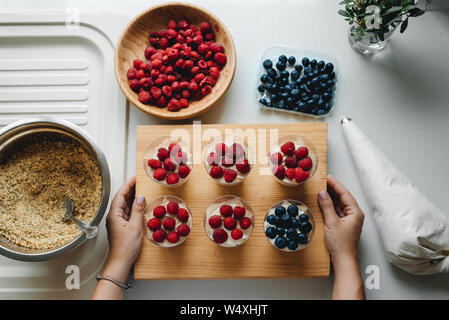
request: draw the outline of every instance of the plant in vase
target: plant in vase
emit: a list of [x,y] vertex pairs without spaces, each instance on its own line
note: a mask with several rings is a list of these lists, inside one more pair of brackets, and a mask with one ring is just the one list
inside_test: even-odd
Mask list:
[[[353,48],[365,55],[370,55],[380,51],[385,48],[388,40],[396,29],[399,28],[401,33],[405,31],[408,25],[408,21],[410,17],[419,17],[425,12],[416,6],[418,0],[344,0],[339,3],[344,6],[344,9],[339,10],[338,13],[343,16],[350,26],[348,36]],[[428,2],[432,0],[425,0]]]

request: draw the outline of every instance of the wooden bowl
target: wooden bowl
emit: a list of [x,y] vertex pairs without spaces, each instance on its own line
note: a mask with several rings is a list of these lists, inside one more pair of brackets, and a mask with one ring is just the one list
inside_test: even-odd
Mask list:
[[[130,22],[123,32],[116,47],[114,61],[114,66],[116,78],[122,91],[130,102],[143,111],[161,118],[175,120],[191,118],[208,110],[221,98],[228,89],[233,79],[236,66],[236,56],[235,47],[231,36],[224,24],[214,15],[201,8],[190,4],[180,3],[169,3],[153,7],[139,15]],[[220,76],[211,93],[200,100],[191,101],[189,107],[176,112],[167,111],[167,108],[160,108],[154,105],[144,104],[138,100],[138,94],[129,88],[127,76],[127,71],[132,65],[134,59],[141,59],[145,62],[144,50],[149,44],[148,39],[150,30],[158,31],[163,29],[167,29],[167,23],[171,18],[177,21],[185,19],[199,28],[201,22],[206,21],[210,23],[215,33],[216,37],[215,41],[223,45],[227,57],[227,61],[220,73]]]

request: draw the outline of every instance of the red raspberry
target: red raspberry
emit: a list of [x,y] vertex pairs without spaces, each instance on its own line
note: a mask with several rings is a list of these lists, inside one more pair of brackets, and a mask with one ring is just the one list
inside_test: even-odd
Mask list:
[[221,227],[222,224],[222,220],[220,216],[218,215],[214,215],[209,218],[208,222],[210,226],[210,227],[215,229]]
[[185,224],[182,224],[177,227],[177,232],[179,236],[183,236],[183,237],[187,236],[190,232],[190,228],[189,226]]
[[227,147],[225,143],[218,143],[215,147],[215,151],[217,152],[219,156],[224,156],[227,152]]
[[182,90],[188,88],[189,84],[189,82],[185,81],[181,81],[180,84],[180,89]]
[[167,103],[167,101],[165,97],[163,96],[162,96],[156,101],[156,105],[160,107],[165,107]]
[[216,81],[213,77],[209,76],[206,76],[200,83],[200,87],[204,87],[208,86],[212,87],[215,86],[216,82]]
[[203,54],[209,51],[209,45],[205,43],[203,43],[199,45],[198,48],[198,53]]
[[226,167],[230,167],[234,165],[234,159],[231,157],[225,156],[227,157],[223,157],[222,162],[221,161],[222,166]]
[[153,233],[153,237],[152,235],[154,241],[160,243],[164,241],[166,237],[166,232],[160,228]]
[[278,164],[282,164],[283,158],[282,154],[278,152],[273,153],[270,157],[270,159],[271,163],[276,165]]
[[180,34],[178,34],[176,38],[176,42],[181,44],[185,42],[186,40],[184,36]]
[[146,74],[144,70],[138,70],[136,73],[136,79],[139,80],[147,76],[146,75]]
[[168,24],[168,28],[170,29],[174,29],[174,31],[177,27],[177,24],[175,20],[171,19],[173,20],[169,20]]
[[227,59],[225,54],[220,52],[216,52],[218,53],[215,53],[214,58],[215,61],[220,64],[223,65],[226,63]]
[[189,103],[187,99],[181,99],[179,100],[182,108],[187,108],[189,105]]
[[233,240],[238,240],[242,238],[243,236],[243,232],[239,229],[235,229],[231,231],[231,236]]
[[194,81],[196,80],[191,80],[188,86],[188,90],[191,90],[189,91],[194,92],[198,90],[198,84]]
[[236,206],[234,209],[234,216],[236,219],[240,219],[244,217],[246,213],[246,209],[245,208],[240,206]]
[[172,93],[179,90],[179,81],[173,81],[172,85],[171,83]]
[[237,172],[235,170],[231,169],[225,169],[224,172],[224,178],[225,182],[229,183],[233,182],[236,178],[237,176]]
[[159,181],[161,181],[165,179],[167,173],[165,169],[163,168],[159,168],[155,170],[153,174],[153,178]]
[[208,41],[213,41],[215,39],[215,35],[212,33],[207,33],[204,37],[205,40]]
[[228,237],[228,236],[227,232],[223,229],[221,228],[217,228],[213,233],[213,238],[216,243],[220,244],[226,241]]
[[169,230],[171,230],[175,228],[176,223],[175,219],[174,219],[170,217],[168,218],[167,218],[163,221],[162,226],[163,224],[164,229]]
[[162,87],[162,91],[163,93],[166,97],[170,97],[172,94],[172,90],[171,86],[166,85]]
[[295,168],[288,168],[285,172],[285,176],[289,179],[290,179],[290,180],[295,178]]
[[285,167],[281,165],[277,165],[272,168],[272,173],[278,178],[282,180],[285,176]]
[[310,176],[310,173],[305,171],[300,167],[297,167],[295,173],[295,180],[298,184],[299,183],[306,181]]
[[167,107],[169,111],[175,112],[180,110],[181,109],[181,105],[179,101],[176,99],[171,99],[169,102]]
[[167,38],[164,37],[160,39],[159,42],[159,46],[163,49],[167,48],[169,44],[169,42]]
[[166,50],[169,60],[173,60],[172,61],[177,59],[179,54],[179,51],[177,49],[169,48]]
[[159,69],[161,69],[162,65],[162,61],[159,59],[155,59],[151,61],[152,68]]
[[298,166],[302,168],[304,171],[308,171],[312,168],[313,164],[311,158],[307,157],[299,161]]
[[299,147],[295,152],[295,156],[297,160],[300,160],[308,156],[308,151],[307,147]]
[[290,157],[290,156],[285,159],[284,163],[287,168],[296,168],[297,166],[297,162],[295,157]]
[[216,67],[212,67],[209,70],[210,77],[211,75],[214,79],[218,79],[220,75],[220,70]]
[[220,213],[225,217],[231,217],[233,213],[233,209],[232,206],[228,205],[222,205],[220,208]]
[[137,92],[140,88],[139,80],[135,79],[133,79],[129,81],[129,86],[133,91]]
[[[142,78],[139,80],[139,84],[142,88],[146,88],[149,87],[152,81],[152,79],[148,78]],[[147,99],[150,100],[151,98],[150,94],[148,93]],[[140,99],[140,96],[139,97]]]
[[220,162],[220,156],[216,153],[215,152],[211,152],[208,156],[206,162],[210,165],[218,165]]
[[286,142],[280,148],[283,153],[288,156],[292,156],[294,154],[295,150],[295,146],[293,142]]
[[240,222],[240,227],[244,230],[248,229],[252,224],[252,220],[250,218],[246,217],[244,217]]
[[186,165],[181,165],[178,169],[178,173],[180,177],[184,179],[185,178],[189,175],[190,171],[190,168]]
[[183,90],[182,93],[182,97],[186,99],[187,99],[189,98],[191,94],[190,91],[186,90]]
[[153,98],[156,100],[160,98],[162,94],[162,90],[159,88],[154,86],[150,88],[150,92]]
[[149,60],[154,53],[156,53],[156,51],[154,47],[150,46],[146,47],[144,52],[145,58]]
[[205,60],[200,60],[197,62],[197,66],[202,69],[206,69],[207,68],[207,64]]
[[130,80],[134,79],[136,76],[137,70],[133,67],[132,67],[128,69],[127,74],[127,78]]
[[177,212],[179,208],[179,207],[178,203],[174,202],[169,202],[167,205],[167,212],[171,214],[173,214],[177,213]]
[[209,45],[211,51],[216,52],[224,52],[224,48],[221,44],[215,43],[211,43],[210,46]]
[[148,162],[148,166],[153,169],[157,169],[162,167],[162,162],[160,160],[154,159],[149,159]]
[[211,25],[207,22],[202,22],[200,26],[200,30],[202,34],[209,33],[211,30]]
[[203,37],[201,35],[197,35],[195,36],[194,36],[192,40],[194,41],[192,42],[198,46],[202,43],[203,43]]
[[241,158],[236,164],[236,169],[241,173],[245,174],[249,172],[251,168],[249,163],[247,159]]
[[160,218],[164,217],[166,213],[166,209],[165,207],[160,205],[161,206],[156,206],[153,210],[153,214],[156,218]]
[[167,184],[171,185],[176,184],[179,182],[179,177],[177,173],[172,173],[168,174],[168,175],[166,179]]
[[143,61],[139,59],[135,59],[134,61],[133,59],[133,67],[138,70],[141,69],[142,66],[144,62]]
[[176,164],[171,161],[170,157],[169,157],[164,159],[163,164],[164,168],[168,171],[174,171],[176,168]]
[[177,211],[177,215],[178,219],[182,222],[187,222],[189,218],[189,212],[184,208],[179,208]]
[[[171,83],[175,82],[177,78],[175,77],[177,76],[172,75],[168,75],[167,77],[167,81]],[[170,87],[172,91],[174,90],[172,89],[174,88]]]
[[226,217],[223,222],[224,227],[229,230],[232,230],[236,228],[237,224],[236,220],[234,218],[230,217]]
[[147,103],[151,100],[151,96],[149,92],[144,90],[143,90],[141,91],[140,91],[138,95],[139,99],[139,101],[143,103]]
[[147,227],[152,231],[154,231],[160,228],[161,227],[161,223],[159,219],[157,218],[151,218],[147,223]]
[[222,168],[219,166],[216,165],[212,167],[210,171],[210,176],[216,179],[223,177],[224,172]]
[[182,30],[184,30],[188,29],[190,25],[189,24],[187,21],[188,20],[182,20],[178,22],[178,28]]
[[152,79],[156,79],[159,75],[160,74],[159,70],[155,69],[152,69],[150,73],[150,77],[151,75]]
[[199,73],[195,75],[194,80],[196,83],[200,83],[205,77],[206,76],[202,73]]
[[194,66],[194,62],[191,60],[186,60],[184,64],[184,69],[188,69],[189,70],[193,68]]
[[168,242],[173,244],[177,242],[178,242],[179,238],[179,236],[177,232],[175,231],[171,231],[167,236],[167,240]]
[[157,37],[149,37],[149,43],[153,46],[159,45],[158,44],[159,42],[159,38]]
[[203,86],[205,87],[201,88],[201,95],[204,96],[205,96],[211,93],[212,89],[213,88],[209,85],[206,85],[208,86]]
[[150,63],[147,62],[142,65],[142,69],[147,73],[149,73],[151,71],[152,67]]
[[175,64],[175,66],[182,69],[183,68],[184,68],[185,61],[182,59],[178,59]]

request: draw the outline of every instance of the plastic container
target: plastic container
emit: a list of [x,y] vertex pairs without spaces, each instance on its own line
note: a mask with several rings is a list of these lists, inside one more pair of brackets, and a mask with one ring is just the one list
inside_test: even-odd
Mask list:
[[[262,56],[259,66],[259,70],[254,87],[254,94],[255,100],[262,110],[267,110],[288,113],[301,116],[306,116],[319,119],[323,119],[330,115],[337,102],[338,76],[339,69],[336,59],[327,55],[306,50],[299,49],[280,46],[272,46],[265,49]],[[258,102],[262,98],[267,98],[266,90],[263,94],[258,91],[258,87],[261,83],[260,78],[266,71],[263,67],[263,61],[267,59],[272,60],[274,69],[279,56],[284,54],[288,57],[293,56],[297,59],[295,64],[301,64],[302,58],[307,57],[310,59],[315,59],[318,61],[322,60],[327,63],[330,62],[334,65],[335,79],[335,85],[333,93],[333,97],[331,100],[331,107],[327,114],[323,115],[316,115],[303,112],[286,109],[282,109],[273,107],[268,107]],[[294,66],[287,65],[286,70],[290,72],[294,70]],[[292,81],[290,77],[288,81]],[[303,70],[301,74],[303,74]]]
[[[315,227],[315,222],[312,214],[308,207],[302,203],[296,200],[289,199],[280,201],[272,205],[265,216],[264,221],[264,232],[269,243],[275,247],[278,250],[286,252],[296,252],[301,250],[308,246],[308,245],[312,240],[314,235]],[[307,242],[305,243],[301,243],[297,242],[297,246],[293,251],[287,246],[284,248],[278,248],[275,244],[276,240],[280,237],[286,238],[287,245],[290,240],[287,236],[287,233],[290,228],[293,228],[291,225],[292,221],[290,220],[290,225],[286,224],[280,216],[278,224],[272,224],[267,221],[267,218],[271,215],[276,216],[275,212],[276,208],[280,206],[284,207],[287,213],[287,208],[291,205],[295,205],[298,209],[298,214],[294,218],[301,221],[301,215],[306,213],[307,217],[307,223],[311,224],[311,229],[308,233],[303,231],[302,227],[298,227],[294,228],[298,234],[306,234]],[[270,238],[267,233],[267,228],[276,228],[277,234],[275,238]],[[280,227],[284,228],[285,233],[282,236],[278,233],[281,232]],[[288,213],[285,214],[289,215]]]

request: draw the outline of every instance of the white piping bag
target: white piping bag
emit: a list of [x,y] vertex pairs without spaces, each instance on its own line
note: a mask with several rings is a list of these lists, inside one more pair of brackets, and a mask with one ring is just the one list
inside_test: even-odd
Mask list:
[[[429,274],[443,272],[449,272],[449,218],[421,193],[403,173],[395,166],[387,158],[365,135],[350,118],[342,118],[341,122],[342,128],[350,153],[357,168],[360,181],[369,204],[372,210],[374,220],[383,242],[384,248],[387,253],[387,260],[399,268],[412,274]],[[383,164],[382,170],[375,170],[379,163]]]

